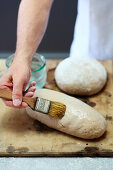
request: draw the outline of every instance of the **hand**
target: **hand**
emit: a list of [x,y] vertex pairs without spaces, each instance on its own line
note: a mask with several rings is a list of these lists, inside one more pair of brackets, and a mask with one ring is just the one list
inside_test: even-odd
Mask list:
[[24,108],[28,106],[25,102],[22,102],[22,96],[31,97],[33,96],[36,89],[35,84],[36,86],[36,82],[33,81],[30,85],[28,89],[25,92],[25,89],[29,81],[31,74],[31,68],[27,61],[19,60],[20,61],[14,60],[10,67],[4,74],[0,79],[0,88],[7,89],[11,90],[12,92],[12,97],[13,101],[10,101],[3,99],[4,102],[7,106],[19,108]]

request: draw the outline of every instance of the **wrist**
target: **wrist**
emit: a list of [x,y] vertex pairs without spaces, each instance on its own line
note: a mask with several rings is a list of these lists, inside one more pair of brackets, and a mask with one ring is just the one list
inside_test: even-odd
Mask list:
[[27,55],[25,54],[19,54],[15,53],[13,62],[15,63],[16,62],[27,65],[30,67],[31,67],[32,59],[32,57],[30,55],[29,57],[27,53]]

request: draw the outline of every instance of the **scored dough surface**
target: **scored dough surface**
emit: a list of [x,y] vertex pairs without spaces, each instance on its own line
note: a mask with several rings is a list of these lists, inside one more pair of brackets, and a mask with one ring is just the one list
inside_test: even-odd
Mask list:
[[52,90],[44,89],[40,89],[35,92],[35,96],[41,97],[52,101],[58,101],[64,103],[66,106],[66,111],[64,117],[61,119],[59,119],[34,111],[29,107],[26,108],[28,115],[35,119],[39,120],[41,122],[49,127],[53,128],[71,135],[86,139],[91,139],[100,137],[105,131],[106,129],[106,122],[103,116],[95,110],[88,105],[77,99],[73,97],[67,95],[63,93],[57,92]]

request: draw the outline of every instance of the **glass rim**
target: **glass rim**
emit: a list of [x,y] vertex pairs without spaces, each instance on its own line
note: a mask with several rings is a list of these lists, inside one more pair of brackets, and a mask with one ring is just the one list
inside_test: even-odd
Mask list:
[[[32,73],[34,73],[42,70],[46,65],[46,60],[44,56],[38,53],[36,53],[35,52],[34,57],[36,56],[40,58],[42,62],[42,66],[38,69],[33,71],[31,70]],[[9,64],[10,59],[13,58],[14,54],[11,55],[7,58],[5,64],[6,62],[6,67],[9,68],[10,67]],[[42,59],[43,56],[43,61]],[[9,59],[9,60],[8,61],[8,59]]]
[[[34,56],[35,57],[35,54],[37,57],[40,57],[41,60],[43,64],[39,69],[33,71],[31,70],[32,73],[34,73],[37,72],[43,69],[45,67],[46,64],[46,60],[44,56],[39,54],[39,53],[35,53]],[[43,57],[43,60],[42,59],[41,57]],[[44,61],[43,61],[44,60]]]

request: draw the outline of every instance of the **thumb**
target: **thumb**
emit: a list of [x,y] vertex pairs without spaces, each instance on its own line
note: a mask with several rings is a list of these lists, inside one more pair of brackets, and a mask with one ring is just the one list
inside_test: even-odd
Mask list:
[[22,81],[18,78],[14,78],[13,81],[13,90],[12,94],[13,104],[15,106],[20,106],[22,102],[22,97],[23,87],[23,83],[24,85],[23,81]]

